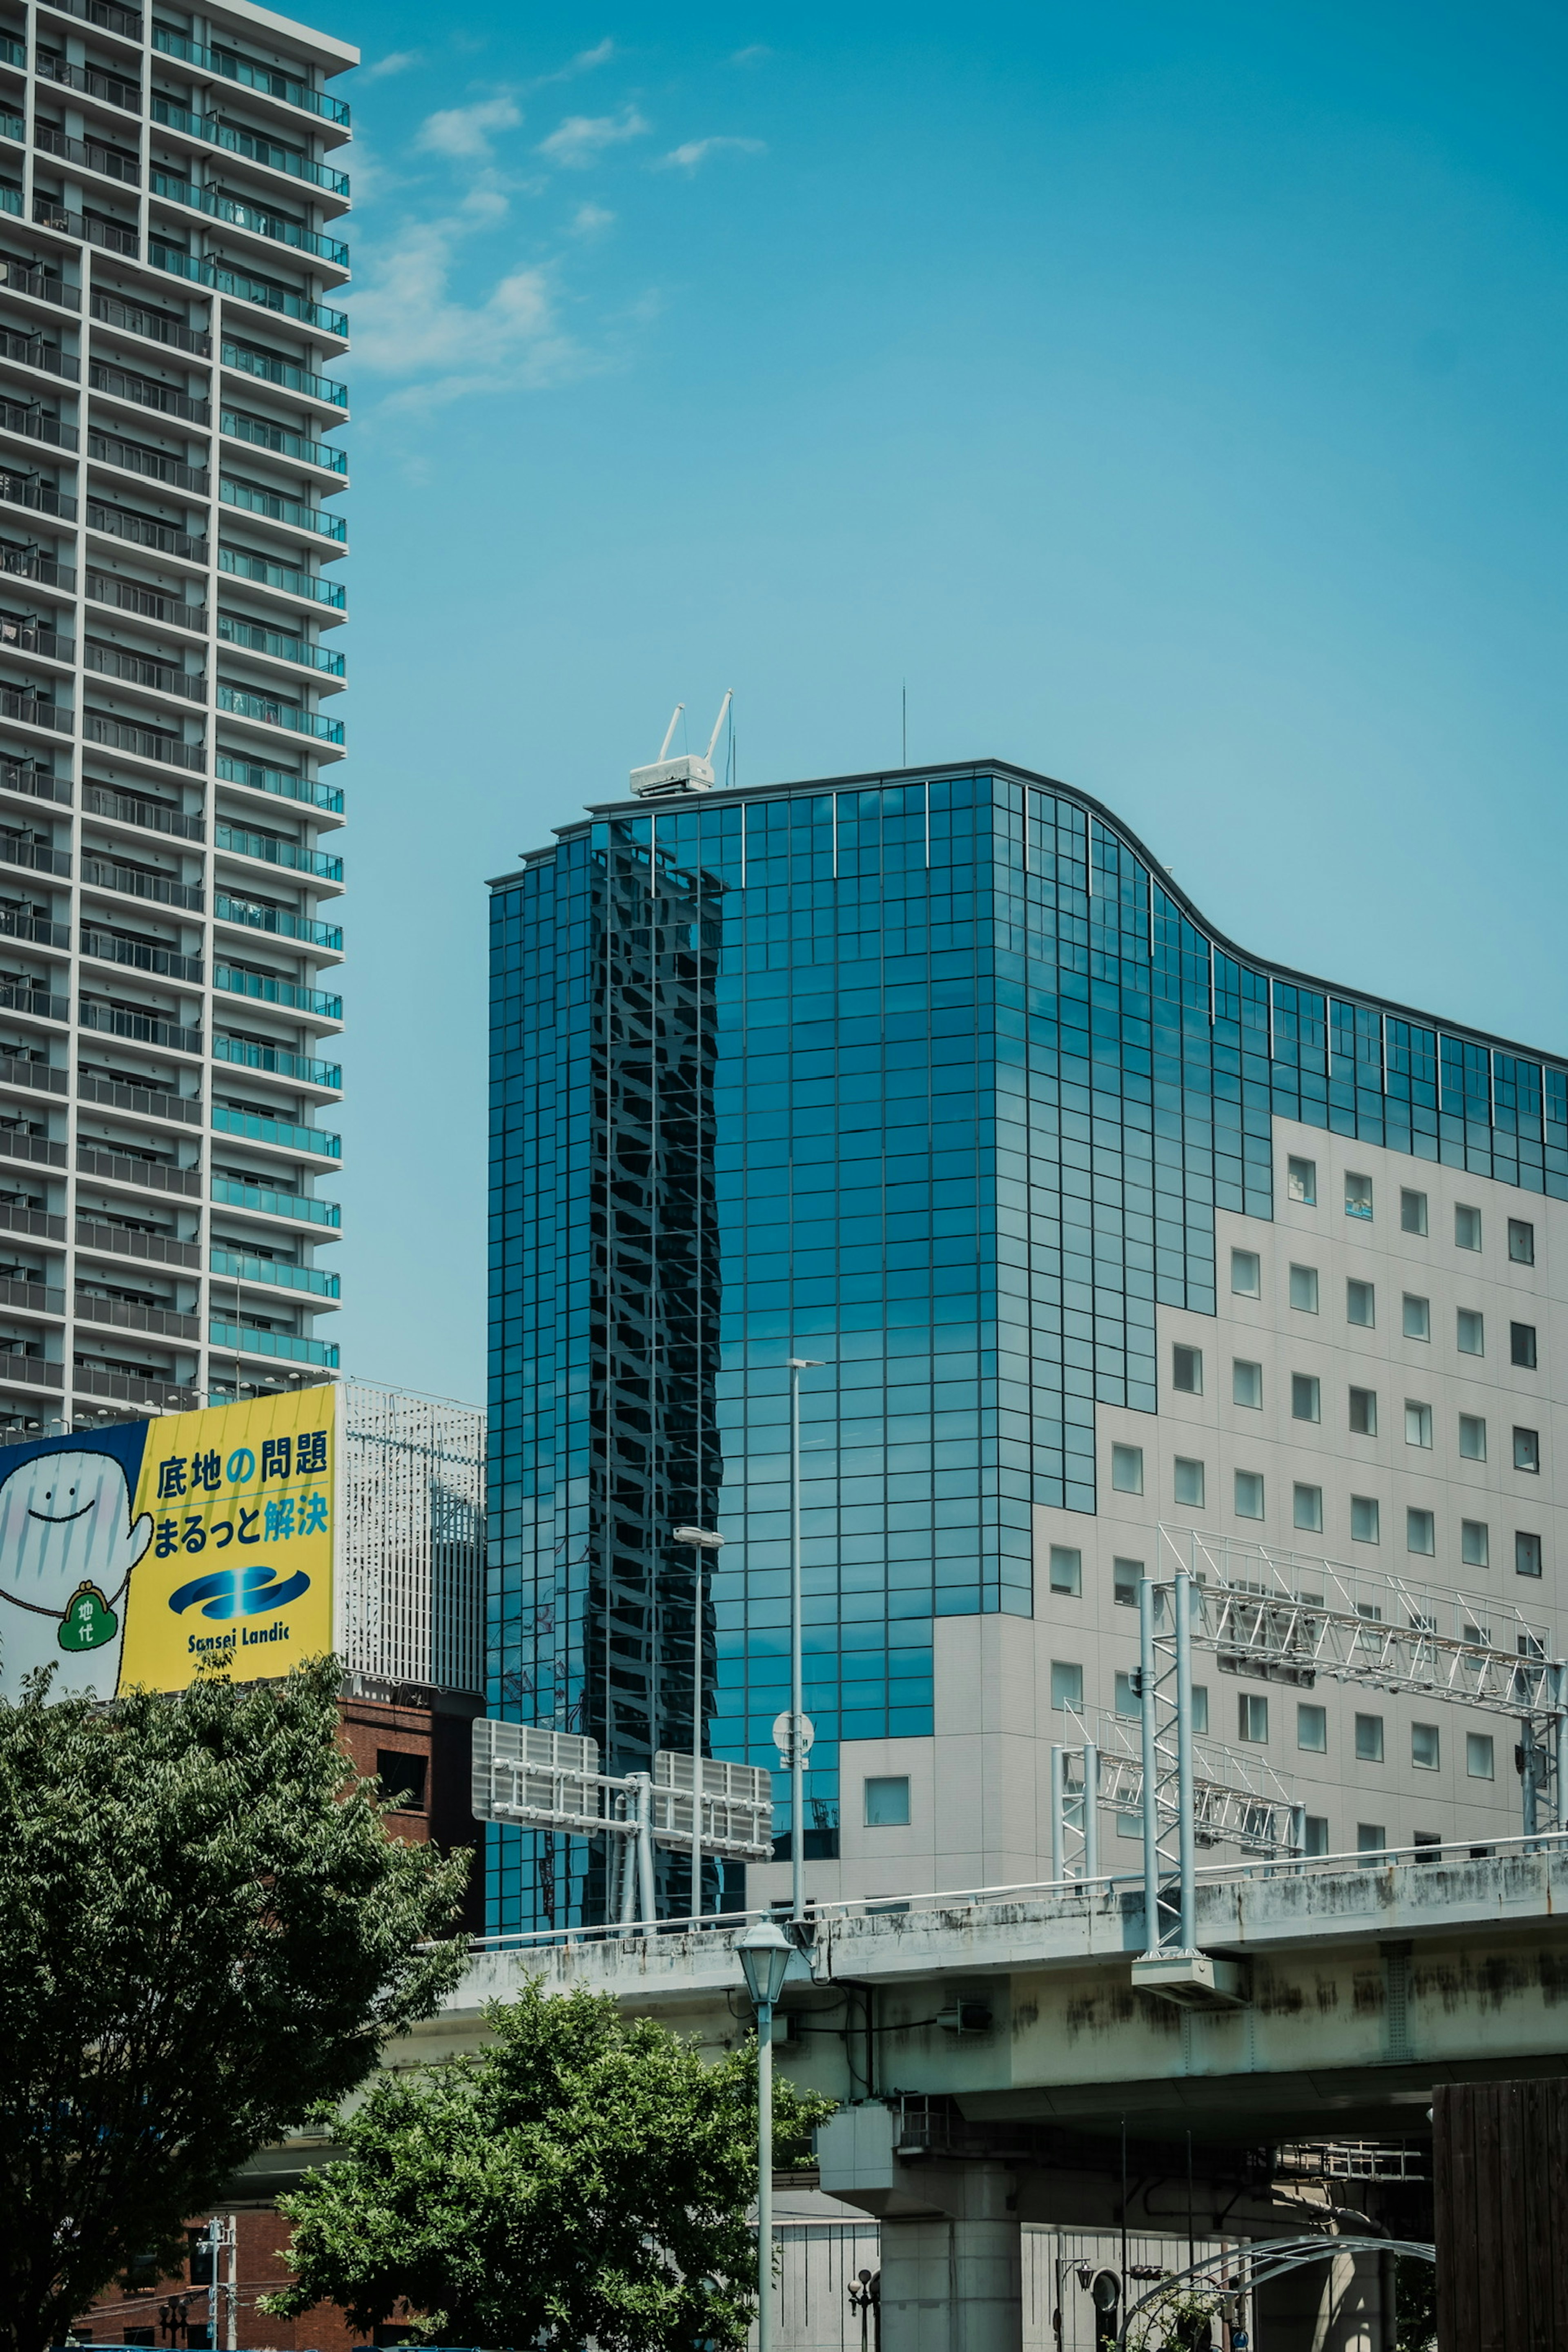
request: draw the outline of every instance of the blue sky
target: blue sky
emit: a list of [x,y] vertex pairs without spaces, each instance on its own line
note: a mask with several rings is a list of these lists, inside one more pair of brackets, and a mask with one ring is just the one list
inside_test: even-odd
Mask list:
[[322,13],[367,63],[340,85],[355,107],[351,762],[344,1362],[362,1374],[477,1399],[484,1392],[485,882],[652,756],[678,698],[701,730],[732,685],[742,782],[896,764],[905,677],[912,761],[1003,755],[1098,793],[1142,834],[1216,924],[1262,953],[1561,1052],[1568,1049],[1563,809],[1564,18],[1537,6],[1100,5],[473,7],[382,3]]

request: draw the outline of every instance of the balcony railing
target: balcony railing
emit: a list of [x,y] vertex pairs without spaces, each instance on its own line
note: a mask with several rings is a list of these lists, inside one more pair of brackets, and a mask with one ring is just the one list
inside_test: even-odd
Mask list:
[[216,778],[341,814],[344,805],[342,790],[314,779],[259,763],[247,761],[220,751],[214,767]]
[[0,399],[0,423],[9,431],[71,451],[77,450],[79,438],[75,427],[62,423],[58,416],[47,414],[37,404],[25,404]]
[[7,830],[0,832],[0,860],[14,866],[68,877],[72,870],[69,852],[55,849],[50,844]]
[[347,340],[348,315],[320,304],[306,297],[239,271],[198,260],[150,236],[149,257],[152,266],[237,299],[248,300],[312,326],[328,334]]
[[24,211],[24,207],[21,189],[9,184],[0,184],[0,210],[20,216]]
[[260,132],[229,128],[217,116],[198,116],[155,94],[152,102],[153,119],[161,124],[232,152],[345,198],[350,194],[349,175],[329,165],[317,163],[289,148],[268,140]]
[[140,254],[140,238],[135,229],[101,216],[76,212],[47,198],[35,197],[33,218],[36,224],[77,237],[109,250],[135,258]]
[[199,1317],[170,1308],[150,1307],[135,1302],[94,1296],[79,1285],[74,1297],[77,1321],[150,1333],[161,1337],[195,1340],[200,1337]]
[[142,1043],[161,1045],[180,1051],[199,1055],[203,1048],[203,1033],[150,1014],[132,1012],[83,997],[79,1007],[82,1025]]
[[334,952],[342,952],[342,929],[288,910],[235,898],[219,890],[215,898],[215,917]]
[[52,1288],[45,1285],[5,1277],[0,1284],[0,1303],[33,1312],[63,1315],[65,1310],[65,1295],[63,1290]]
[[140,181],[140,159],[90,141],[82,141],[42,122],[35,124],[34,145],[38,150],[76,163],[122,183],[138,185]]
[[267,516],[340,542],[346,541],[346,524],[342,518],[313,509],[274,491],[267,486],[224,476],[220,479],[220,496],[223,501],[245,511]]
[[12,361],[49,373],[71,383],[79,382],[79,365],[77,360],[63,353],[58,345],[44,341],[41,330],[29,334],[7,327],[0,331],[0,354]]
[[258,1354],[333,1369],[339,1367],[339,1344],[323,1342],[293,1334],[212,1320],[209,1326],[209,1342],[242,1353]]
[[44,1134],[33,1134],[16,1127],[0,1126],[0,1154],[11,1159],[40,1165],[62,1168],[66,1165],[66,1148],[63,1142],[53,1142]]
[[68,999],[51,994],[46,989],[25,979],[0,974],[0,1007],[21,1012],[37,1017],[64,1022],[69,1017],[69,1003]]
[[219,820],[215,825],[214,838],[216,848],[257,858],[333,882],[342,881],[342,859],[272,835],[251,833]]
[[179,1385],[171,1376],[150,1373],[126,1373],[99,1365],[79,1355],[76,1356],[71,1384],[76,1392],[107,1397],[121,1402],[159,1404],[176,1412],[197,1410],[204,1402],[202,1393],[194,1388]]
[[336,1300],[341,1297],[341,1279],[338,1275],[273,1259],[260,1259],[213,1246],[210,1255],[210,1269],[214,1274],[242,1281],[274,1285],[306,1291],[315,1296]]
[[144,941],[121,938],[85,927],[80,935],[81,952],[119,965],[197,984],[203,981],[205,966],[200,959],[186,957],[172,950],[153,947]]
[[341,1209],[339,1204],[288,1192],[258,1187],[215,1174],[212,1180],[212,1197],[215,1202],[334,1228],[341,1226]]
[[73,568],[43,556],[36,548],[19,546],[7,541],[0,541],[0,572],[16,577],[37,580],[70,591],[76,587],[76,575]]
[[128,1223],[95,1223],[90,1215],[79,1214],[75,1232],[79,1245],[96,1252],[130,1255],[150,1262],[198,1269],[201,1253],[195,1244],[184,1242],[158,1232],[142,1229]]
[[195,631],[205,629],[206,606],[145,587],[137,583],[89,571],[86,576],[86,593],[89,599],[169,625]]
[[203,817],[110,790],[88,781],[83,786],[82,805],[85,814],[105,816],[177,837],[200,842],[205,839],[205,825]]
[[26,1383],[58,1391],[63,1387],[63,1364],[58,1360],[46,1358],[40,1349],[37,1354],[13,1350],[4,1343],[0,1343],[0,1380],[13,1383]]
[[141,86],[94,68],[75,64],[42,48],[35,48],[35,70],[41,79],[79,90],[132,112],[140,112],[142,104]]
[[236,1111],[226,1106],[214,1105],[211,1120],[215,1129],[287,1149],[299,1150],[334,1158],[342,1157],[342,1138],[322,1130]]
[[220,347],[223,365],[346,409],[349,391],[343,383],[325,378],[269,353],[256,351],[226,339]]
[[218,710],[289,730],[337,746],[344,741],[343,723],[275,698],[220,683],[217,689]]
[[172,415],[205,426],[210,425],[212,413],[209,402],[192,398],[175,389],[95,361],[89,363],[89,384],[95,389],[157,412]]
[[15,471],[0,470],[0,499],[11,504],[53,515],[64,520],[74,520],[78,512],[75,497],[37,476]]
[[88,436],[88,457],[115,465],[167,484],[206,496],[211,486],[208,470],[193,467],[163,453],[91,427]]
[[212,341],[208,333],[192,329],[170,315],[97,291],[91,297],[91,316],[108,324],[204,357],[211,356]]
[[37,653],[48,658],[68,663],[74,659],[75,641],[30,618],[0,611],[0,646],[16,651]]
[[27,53],[25,43],[7,35],[0,35],[0,61],[26,69]]
[[154,49],[179,58],[206,72],[217,74],[310,112],[336,125],[348,128],[351,117],[346,102],[312,89],[277,68],[256,64],[231,52],[206,48],[185,37],[155,25],[153,37]]
[[213,1040],[213,1058],[245,1067],[254,1068],[304,1083],[338,1090],[342,1087],[342,1066],[283,1048],[216,1032]]
[[9,937],[30,940],[41,944],[62,949],[68,948],[70,937],[68,925],[55,922],[50,918],[22,914],[0,908],[0,934]]
[[198,913],[205,910],[205,892],[201,885],[187,884],[164,875],[98,856],[89,848],[81,855],[80,877],[83,884],[112,888],[156,903]]
[[64,733],[72,732],[73,714],[70,709],[58,706],[30,692],[0,688],[0,714],[30,724]]
[[84,662],[88,669],[195,701],[205,700],[205,678],[153,660],[89,641],[85,648]]
[[272,975],[247,971],[220,962],[214,964],[213,986],[244,997],[301,1010],[335,1022],[342,1018],[342,997]]
[[151,194],[163,200],[180,205],[344,268],[349,265],[349,247],[342,240],[309,230],[289,219],[207,188],[199,187],[165,172],[154,168],[150,180]]
[[205,563],[208,541],[204,536],[191,534],[124,509],[89,499],[86,517],[89,528],[194,562]]
[[18,1204],[0,1202],[0,1229],[62,1242],[66,1236],[66,1223],[63,1216]]
[[90,1072],[78,1071],[78,1091],[81,1100],[100,1103],[142,1116],[170,1119],[200,1127],[203,1122],[203,1107],[199,1097],[173,1095],[93,1076]]
[[25,117],[5,112],[0,112],[0,137],[4,137],[20,144],[26,142],[26,127]]
[[202,1187],[200,1168],[184,1169],[155,1158],[124,1154],[109,1148],[98,1148],[84,1141],[78,1144],[77,1163],[79,1172],[183,1197],[200,1198]]
[[170,734],[130,724],[89,709],[84,716],[84,739],[107,745],[146,758],[198,772],[205,772],[206,756],[202,744],[188,744]]
[[41,799],[70,805],[71,794],[68,780],[55,776],[51,770],[41,767],[38,763],[0,760],[0,790],[26,793]]
[[226,410],[221,413],[221,430],[225,435],[338,474],[347,474],[347,454],[341,448],[328,445],[244,413]]
[[221,611],[216,624],[219,641],[266,654],[277,659],[290,661],[336,678],[344,676],[344,656]]
[[0,1050],[0,1082],[64,1095],[68,1092],[69,1077],[68,1071],[41,1060],[23,1056],[16,1053]]
[[260,583],[341,611],[346,607],[346,591],[342,585],[237,549],[220,543],[217,568],[222,572]]
[[14,291],[51,302],[67,309],[79,310],[81,306],[81,292],[79,286],[67,284],[57,273],[29,268],[16,260],[0,257],[0,283]]
[[142,33],[142,18],[140,13],[117,5],[117,0],[48,0],[48,5],[55,9],[130,39],[140,40]]

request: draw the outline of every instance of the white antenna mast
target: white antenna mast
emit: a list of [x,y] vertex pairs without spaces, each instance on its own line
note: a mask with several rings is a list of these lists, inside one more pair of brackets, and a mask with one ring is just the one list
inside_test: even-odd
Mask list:
[[650,765],[633,769],[629,777],[631,793],[641,797],[710,791],[716,782],[710,761],[732,698],[732,689],[727,689],[705,753],[701,756],[689,753],[671,759],[668,755],[676,728],[684,709],[684,703],[677,705],[657,761]]

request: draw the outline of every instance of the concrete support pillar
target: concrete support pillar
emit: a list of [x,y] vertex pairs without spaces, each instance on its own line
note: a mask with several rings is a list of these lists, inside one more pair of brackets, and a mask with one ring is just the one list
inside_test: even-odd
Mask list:
[[1022,2352],[1021,2242],[1013,2176],[999,2164],[972,2163],[943,2169],[942,2202],[951,2210],[936,2216],[884,2216],[881,2226],[881,2352]]

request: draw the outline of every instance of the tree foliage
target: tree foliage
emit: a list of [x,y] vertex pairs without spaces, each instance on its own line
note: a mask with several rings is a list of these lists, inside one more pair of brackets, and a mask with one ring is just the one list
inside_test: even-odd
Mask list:
[[0,1717],[0,2352],[31,2352],[57,2341],[99,2290],[143,2255],[181,2256],[185,2217],[207,2208],[232,2170],[319,2104],[346,2096],[374,2067],[386,2036],[433,2010],[463,1965],[462,1946],[420,1952],[423,1940],[451,1932],[467,1864],[391,1839],[372,1784],[357,1782],[337,1745],[339,1668],[327,1659],[268,1686],[206,1679],[176,1698],[139,1692],[108,1707],[83,1699],[52,1702],[41,1676]]
[[[755,2247],[745,2216],[755,2185],[757,2118],[754,2042],[710,2068],[691,2045],[654,2021],[624,2018],[609,1994],[547,1995],[531,1979],[517,2000],[486,2011],[493,2040],[480,2052],[419,2076],[383,2074],[338,2132],[349,2153],[279,2201],[295,2226],[289,2255],[296,2281],[264,2307],[291,2316],[325,2299],[342,2305],[355,2328],[369,2332],[405,2300],[429,2339],[572,2352],[594,2338],[604,2352],[688,2352],[695,2342],[723,2348],[742,2344],[754,2309]],[[832,2105],[780,2079],[775,2087],[774,2162],[784,2168],[805,2161],[811,2126]]]

